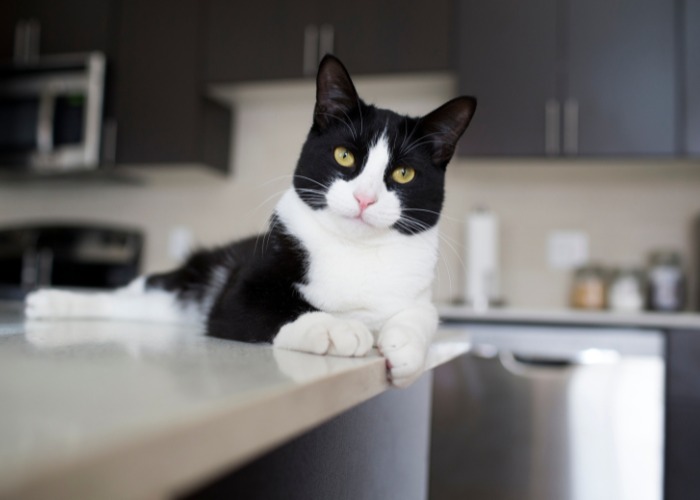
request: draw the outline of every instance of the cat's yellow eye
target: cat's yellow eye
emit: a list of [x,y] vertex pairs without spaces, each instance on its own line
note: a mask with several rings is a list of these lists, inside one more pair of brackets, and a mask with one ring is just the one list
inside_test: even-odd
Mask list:
[[353,167],[355,164],[355,160],[354,156],[347,148],[343,147],[336,147],[334,151],[334,157],[337,163],[344,167]]
[[415,177],[416,172],[413,168],[409,167],[399,167],[392,171],[392,179],[396,182],[401,184],[405,184],[411,182]]

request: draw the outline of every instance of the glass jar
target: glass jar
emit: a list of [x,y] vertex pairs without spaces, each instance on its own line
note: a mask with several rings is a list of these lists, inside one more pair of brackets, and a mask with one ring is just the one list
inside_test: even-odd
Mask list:
[[645,288],[643,272],[637,269],[621,269],[615,273],[610,283],[608,290],[608,307],[612,310],[617,311],[634,312],[643,310],[645,305]]
[[679,253],[671,251],[660,251],[652,254],[648,273],[649,283],[649,305],[650,309],[655,311],[674,312],[682,310],[685,304],[685,279],[683,274],[682,263]]
[[586,265],[576,270],[574,276],[571,298],[571,306],[576,309],[597,310],[604,309],[606,304],[606,273],[602,267],[595,265]]

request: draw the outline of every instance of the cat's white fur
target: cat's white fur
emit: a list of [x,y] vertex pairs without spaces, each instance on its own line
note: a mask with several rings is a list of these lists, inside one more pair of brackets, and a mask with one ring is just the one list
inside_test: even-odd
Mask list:
[[[391,229],[401,215],[401,204],[396,194],[388,190],[383,178],[390,161],[387,137],[383,135],[370,150],[367,161],[360,175],[351,181],[336,180],[327,191],[327,208],[315,210],[302,201],[292,188],[284,194],[277,207],[276,214],[293,235],[299,239],[310,255],[306,284],[299,286],[299,291],[309,303],[328,314],[322,317],[310,313],[283,327],[274,341],[276,346],[315,352],[332,352],[339,320],[364,324],[365,332],[354,334],[359,337],[374,336],[376,344],[389,363],[392,380],[399,385],[408,381],[420,372],[428,345],[437,325],[437,314],[431,302],[431,288],[438,256],[438,231],[436,227],[415,235],[405,235]],[[377,200],[363,211],[355,195],[359,194]],[[344,355],[356,355],[351,348],[347,348]],[[325,327],[326,335],[318,334]],[[308,326],[313,317],[313,329]]]
[[[299,239],[309,255],[307,282],[297,288],[308,302],[322,312],[307,313],[282,328],[273,341],[276,347],[316,353],[346,356],[364,356],[375,344],[387,359],[392,382],[403,386],[420,373],[431,338],[437,327],[438,317],[431,300],[431,287],[438,256],[438,235],[436,227],[415,235],[404,235],[390,228],[401,216],[401,204],[396,194],[386,188],[383,178],[390,159],[387,137],[383,134],[371,148],[361,174],[350,181],[338,179],[328,188],[326,209],[314,210],[301,200],[291,187],[278,202],[275,213],[290,233]],[[202,306],[182,306],[171,293],[159,290],[145,290],[143,277],[112,293],[83,294],[57,290],[44,290],[33,293],[27,299],[26,316],[31,319],[78,317],[203,323],[223,281],[218,279],[212,285],[211,295]],[[375,201],[363,208],[357,198]]]

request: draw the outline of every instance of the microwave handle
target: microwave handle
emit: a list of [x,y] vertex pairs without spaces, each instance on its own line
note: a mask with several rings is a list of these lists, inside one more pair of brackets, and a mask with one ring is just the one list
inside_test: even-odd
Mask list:
[[55,107],[55,97],[50,91],[43,91],[40,96],[38,117],[36,130],[38,151],[41,153],[50,153],[53,149],[53,127]]

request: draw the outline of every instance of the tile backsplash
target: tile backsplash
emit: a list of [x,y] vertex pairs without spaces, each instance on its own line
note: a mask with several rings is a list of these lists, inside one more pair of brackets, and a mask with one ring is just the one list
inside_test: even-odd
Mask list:
[[[448,167],[446,204],[441,228],[444,235],[435,291],[438,301],[461,300],[464,286],[464,230],[466,213],[476,206],[486,206],[498,215],[501,225],[501,278],[504,297],[510,306],[558,308],[566,305],[570,272],[550,269],[547,262],[547,238],[552,230],[579,230],[588,234],[590,258],[606,265],[642,265],[651,251],[662,248],[679,249],[687,260],[691,255],[691,221],[700,214],[700,161],[652,160],[494,160],[458,158]],[[56,184],[0,185],[0,224],[46,219],[74,219],[127,224],[145,229],[147,236],[145,271],[163,270],[176,264],[167,247],[172,229],[189,228],[199,244],[210,245],[262,231],[278,195],[288,186],[300,146],[310,124],[314,93],[312,81],[217,89],[218,94],[236,102],[231,176],[225,179],[191,168],[164,166],[135,169],[147,179],[144,186],[102,185],[67,183]],[[357,80],[358,92],[370,102],[413,114],[426,113],[453,95],[454,82],[445,75]]]

